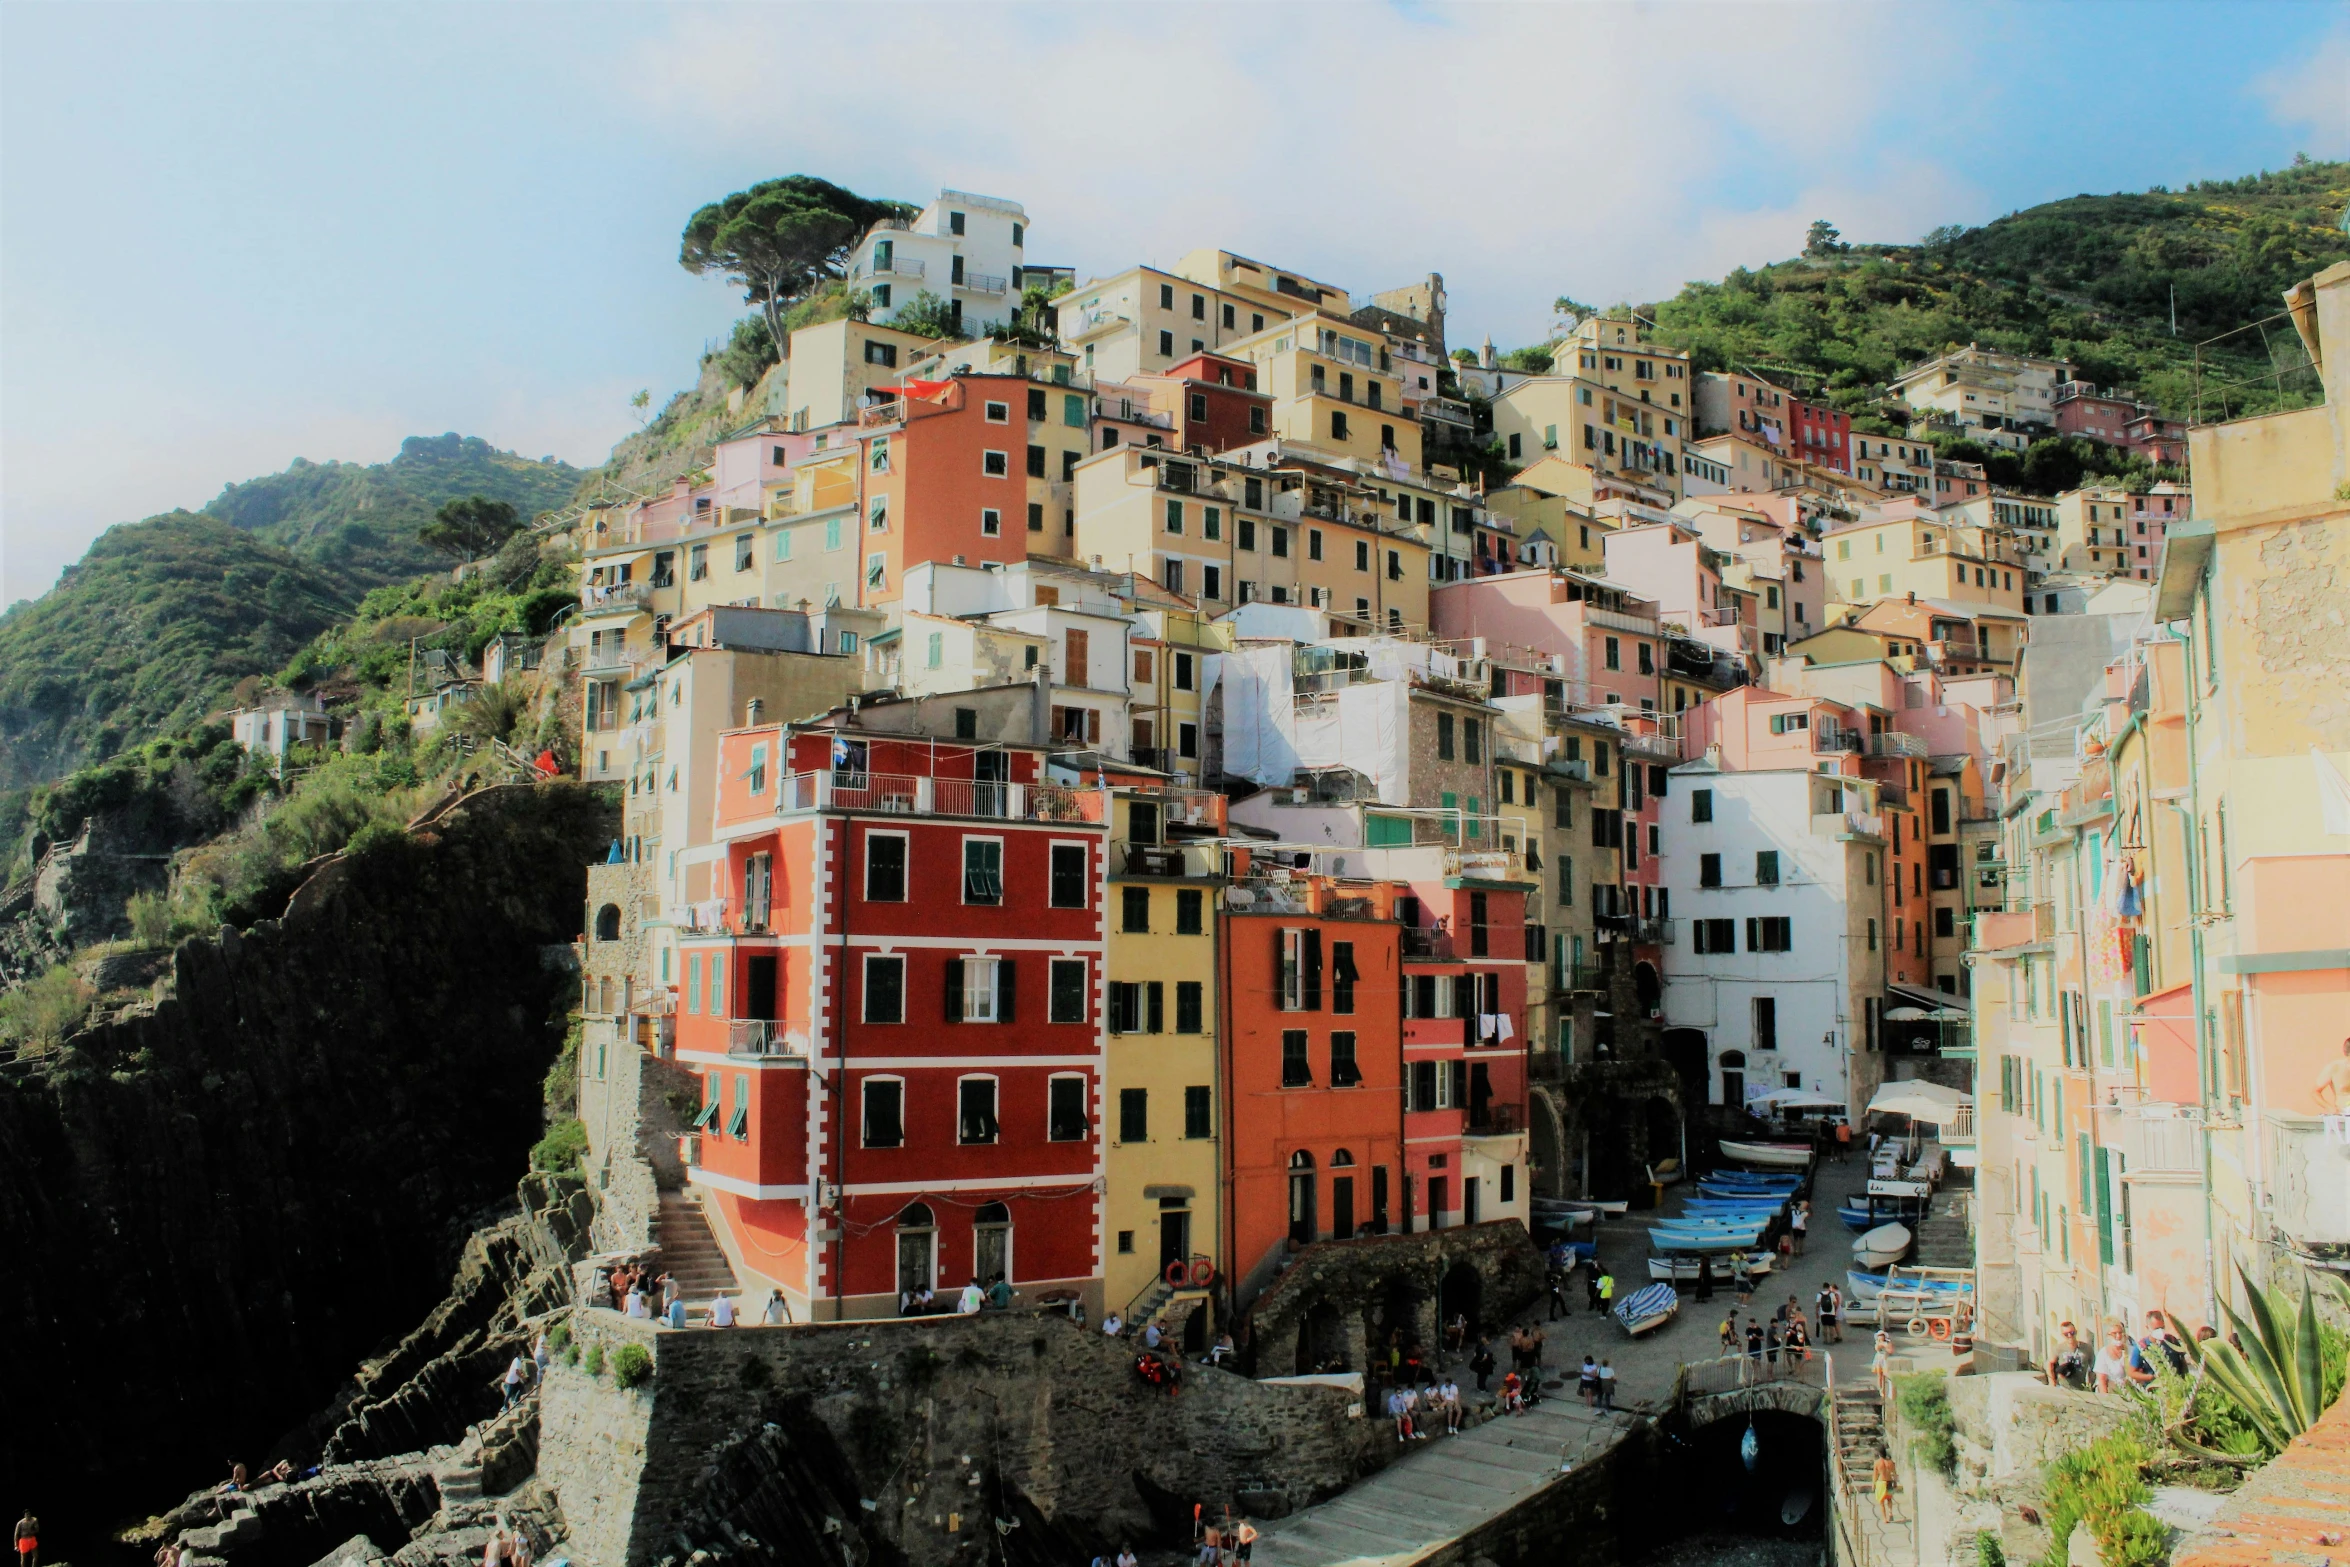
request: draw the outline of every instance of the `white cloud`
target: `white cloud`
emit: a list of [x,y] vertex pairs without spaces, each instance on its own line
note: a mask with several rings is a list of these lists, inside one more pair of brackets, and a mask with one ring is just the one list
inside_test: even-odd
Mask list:
[[2336,32],[2297,63],[2265,74],[2254,82],[2254,91],[2267,105],[2272,120],[2301,134],[2305,140],[2299,149],[2321,159],[2350,155],[2350,35]]
[[872,191],[917,197],[942,184],[1016,197],[1031,210],[1039,255],[1102,272],[1211,245],[1267,256],[1362,293],[1443,271],[1461,328],[1511,341],[1540,332],[1554,296],[1658,298],[1688,279],[1793,253],[1810,218],[1827,214],[1854,236],[1907,238],[1949,217],[1958,181],[1931,162],[1877,157],[1876,120],[1906,115],[1915,61],[1940,46],[1938,13],[1903,8],[1735,5],[1445,7],[1412,12],[1318,5],[1057,8],[1014,12],[1000,28],[962,27],[967,12],[872,6],[793,10],[789,27],[745,28],[743,11],[678,11],[666,36],[635,45],[626,73],[650,123],[724,146],[774,148],[775,169],[856,170]]

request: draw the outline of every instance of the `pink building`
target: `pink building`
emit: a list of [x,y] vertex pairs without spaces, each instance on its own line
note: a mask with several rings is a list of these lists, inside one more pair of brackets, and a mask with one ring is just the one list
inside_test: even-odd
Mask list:
[[1495,658],[1511,665],[1549,667],[1542,693],[1557,707],[1617,704],[1636,711],[1657,709],[1664,634],[1653,603],[1617,585],[1569,570],[1526,570],[1436,585],[1430,591],[1430,617],[1434,635],[1441,640],[1486,639]]
[[1725,581],[1723,573],[1733,564],[1730,554],[1706,543],[1695,528],[1679,521],[1629,527],[1608,533],[1603,539],[1608,579],[1655,603],[1659,620],[1682,628],[1690,637],[1751,668],[1759,645],[1755,606],[1757,595]]

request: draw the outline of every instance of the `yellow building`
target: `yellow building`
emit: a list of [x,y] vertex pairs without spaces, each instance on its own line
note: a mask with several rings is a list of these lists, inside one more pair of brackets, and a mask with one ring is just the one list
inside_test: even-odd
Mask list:
[[1106,571],[1136,573],[1196,602],[1211,617],[1248,602],[1296,603],[1356,617],[1368,626],[1423,627],[1427,624],[1428,548],[1417,535],[1389,518],[1349,472],[1312,465],[1269,470],[1213,457],[1194,458],[1122,443],[1076,464],[1077,549],[1080,557]]
[[1284,442],[1305,445],[1331,458],[1352,458],[1403,476],[1421,470],[1422,434],[1415,409],[1407,405],[1405,387],[1379,332],[1353,323],[1343,315],[1313,310],[1231,345],[1227,352],[1258,366],[1258,389],[1273,396],[1272,429]]
[[2188,521],[2193,497],[2181,487],[2163,483],[2148,492],[2134,493],[2115,485],[2090,486],[2059,494],[2052,504],[2053,536],[2050,563],[2044,569],[2152,580],[2160,566],[2166,532],[2171,525]]
[[1891,514],[1835,529],[1823,536],[1824,566],[1831,601],[1863,606],[1884,598],[1915,594],[1916,598],[1983,604],[2020,612],[2028,574],[2013,538],[1907,504]]
[[1184,1332],[1187,1345],[1204,1349],[1213,1326],[1202,1312],[1208,1292],[1166,1283],[1171,1266],[1221,1259],[1219,1169],[1216,933],[1223,887],[1224,798],[1212,793],[1117,789],[1107,797],[1112,816],[1106,969],[1109,1042],[1105,1085],[1106,1305],[1134,1323],[1154,1319]]
[[2074,376],[2070,363],[1981,349],[1972,344],[1911,366],[1889,384],[1889,389],[1915,410],[1987,443],[2021,451],[2036,434],[2053,430],[2056,388]]
[[[1137,375],[1161,372],[1201,351],[1225,353],[1288,316],[1315,309],[1315,301],[1258,288],[1226,289],[1211,279],[1138,266],[1108,278],[1091,281],[1056,299],[1059,338],[1075,355],[1080,372],[1102,381],[1122,381]],[[1194,252],[1185,265],[1221,252]]]
[[1518,481],[1488,492],[1483,503],[1492,513],[1510,519],[1515,535],[1522,545],[1549,545],[1549,555],[1527,563],[1598,573],[1604,572],[1604,538],[1612,524],[1595,516],[1588,506],[1525,481],[1523,473]]
[[[1529,377],[1508,386],[1492,403],[1493,428],[1508,461],[1531,464],[1551,456],[1591,468],[1595,474],[1661,494],[1667,507],[1679,499],[1684,489],[1680,452],[1693,424],[1686,409],[1662,406],[1664,397],[1685,397],[1682,391],[1643,384],[1635,391],[1618,390],[1599,379],[1598,372]],[[1606,354],[1562,347],[1554,363],[1647,364],[1656,370],[1687,371],[1684,356]]]
[[853,420],[868,391],[901,383],[914,362],[933,356],[940,347],[938,339],[847,318],[798,329],[791,333],[784,404],[791,429],[804,432]]

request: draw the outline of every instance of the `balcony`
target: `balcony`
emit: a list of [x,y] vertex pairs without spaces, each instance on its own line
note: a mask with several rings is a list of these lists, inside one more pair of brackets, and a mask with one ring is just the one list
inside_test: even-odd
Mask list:
[[2271,1112],[2266,1118],[2274,1170],[2271,1222],[2291,1249],[2304,1255],[2323,1255],[2339,1260],[2350,1253],[2350,1116],[2315,1117]]
[[1471,1109],[1463,1135],[1474,1137],[1512,1135],[1525,1129],[1526,1119],[1520,1106],[1514,1103],[1487,1103],[1482,1109]]
[[1126,877],[1206,879],[1222,875],[1221,851],[1211,845],[1165,845],[1129,844],[1124,847],[1123,872]]
[[861,269],[862,275],[902,277],[920,279],[926,275],[926,263],[921,260],[894,256],[887,259],[876,258]]
[[1571,993],[1578,992],[1604,994],[1608,991],[1607,971],[1600,965],[1592,963],[1570,964],[1561,966],[1559,974],[1560,988]]
[[1838,753],[1861,754],[1866,750],[1866,737],[1857,730],[1824,727],[1813,730],[1813,751],[1818,754],[1831,754]]
[[1455,952],[1452,934],[1448,931],[1439,931],[1432,928],[1407,926],[1401,932],[1401,956],[1406,961],[1443,961],[1453,959]]
[[1914,736],[1898,732],[1885,732],[1869,736],[1868,756],[1880,758],[1906,758],[1925,759],[1930,753],[1925,742]]
[[971,273],[952,286],[964,291],[992,295],[1002,295],[1007,291],[1008,283],[1006,278],[993,275]]
[[1936,1140],[1945,1147],[1975,1146],[1977,1139],[1975,1124],[1975,1106],[1970,1103],[1956,1107],[1948,1121],[1938,1124]]
[[1628,730],[1622,735],[1621,746],[1626,755],[1673,761],[1679,761],[1682,753],[1681,740],[1675,736]]
[[[843,811],[1072,822],[1081,819],[1074,791],[1061,785],[1009,783],[826,770],[790,774],[780,779],[776,799],[776,814],[806,811]],[[757,820],[729,824],[721,832],[736,835],[759,828]]]
[[2201,1176],[2203,1124],[2197,1111],[2186,1107],[2110,1104],[2097,1106],[2099,1142],[2124,1154],[2129,1175]]
[[1638,942],[1661,945],[1675,944],[1671,919],[1644,917],[1634,920],[1632,929],[1633,939]]
[[1596,627],[1652,637],[1662,635],[1660,623],[1656,619],[1628,614],[1603,608],[1592,607],[1586,602],[1584,617],[1589,624]]
[[811,1056],[811,1036],[807,1023],[759,1019],[728,1019],[727,1023],[727,1055],[748,1058],[788,1057],[805,1060]]
[[1879,815],[1854,811],[1846,811],[1810,817],[1811,829],[1814,835],[1839,839],[1855,837],[1882,839],[1884,835],[1883,821]]
[[630,582],[607,586],[582,587],[580,600],[583,611],[590,614],[636,611],[651,606],[654,584]]

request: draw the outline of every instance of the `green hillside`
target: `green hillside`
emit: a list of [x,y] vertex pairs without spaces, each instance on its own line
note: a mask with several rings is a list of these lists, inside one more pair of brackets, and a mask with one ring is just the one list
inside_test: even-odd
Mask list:
[[[1938,230],[1917,246],[1835,245],[1713,282],[1689,283],[1673,298],[1649,307],[1661,340],[1689,349],[1700,367],[1793,371],[1839,407],[1879,427],[1880,387],[1904,366],[1962,343],[2071,359],[2083,380],[2134,389],[2176,416],[2217,419],[2315,400],[2314,377],[2288,368],[2301,359],[2290,325],[2238,332],[2281,311],[2283,290],[2350,254],[2350,237],[2338,225],[2350,198],[2350,163],[2312,163],[2241,179],[2138,194],[2080,195],[2020,211],[1978,228]],[[2206,349],[2198,410],[2195,344],[2236,333]]]
[[192,724],[244,676],[275,672],[316,635],[348,614],[354,598],[339,580],[291,553],[209,515],[180,512],[108,529],[47,595],[0,614],[0,787],[16,787],[52,778],[158,733]]
[[298,460],[283,472],[229,485],[203,510],[325,569],[353,593],[447,566],[449,562],[416,542],[416,532],[444,502],[477,494],[508,502],[525,518],[565,505],[579,485],[582,471],[559,461],[534,461],[495,448],[480,438],[453,435],[408,437],[392,461],[373,465]]

